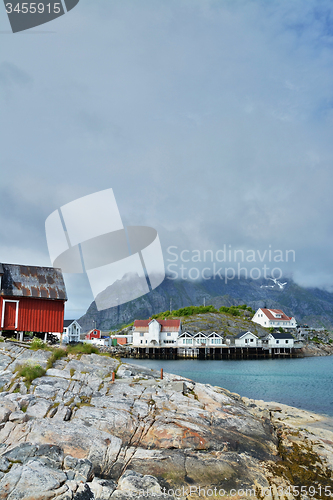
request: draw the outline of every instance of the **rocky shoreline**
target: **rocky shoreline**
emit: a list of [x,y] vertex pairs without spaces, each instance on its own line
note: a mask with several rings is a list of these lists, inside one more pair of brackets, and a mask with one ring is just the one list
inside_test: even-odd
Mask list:
[[[317,487],[315,498],[327,498],[319,487],[333,489],[333,422],[330,418],[279,404],[250,400],[221,388],[197,383],[183,377],[165,373],[162,381],[159,372],[126,363],[111,357],[94,354],[78,356],[70,355],[54,361],[50,368],[51,351],[34,351],[8,343],[0,343],[0,480],[0,499],[17,500],[97,500],[141,498],[248,498],[250,490],[252,498],[277,498],[281,487],[285,498],[293,499],[292,486]],[[23,364],[38,365],[47,370],[44,375],[34,379],[30,385],[16,375],[16,367]]]
[[333,345],[331,344],[317,343],[312,342],[307,344],[302,348],[300,349],[301,357],[323,356],[326,356],[333,355]]

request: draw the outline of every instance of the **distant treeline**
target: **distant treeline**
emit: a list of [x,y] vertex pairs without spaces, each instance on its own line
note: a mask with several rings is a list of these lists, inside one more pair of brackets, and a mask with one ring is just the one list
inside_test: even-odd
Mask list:
[[206,306],[190,306],[179,309],[178,310],[166,311],[152,316],[152,319],[164,319],[174,317],[181,317],[190,316],[198,314],[211,313],[219,313],[230,314],[234,316],[240,316],[242,311],[248,310],[252,315],[256,312],[245,304],[241,305],[228,307],[224,306],[220,307],[218,311],[214,306],[210,305]]

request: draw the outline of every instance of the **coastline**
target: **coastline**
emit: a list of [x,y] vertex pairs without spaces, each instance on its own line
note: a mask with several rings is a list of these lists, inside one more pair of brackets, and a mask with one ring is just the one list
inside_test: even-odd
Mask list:
[[329,460],[331,469],[333,470],[333,417],[323,414],[312,412],[280,403],[272,402],[268,402],[261,400],[255,400],[240,396],[242,401],[255,415],[260,416],[264,411],[268,415],[272,423],[276,429],[287,427],[291,433],[295,430],[299,431],[304,439],[312,441],[315,449],[319,456],[323,456]]
[[[0,499],[53,500],[125,500],[132,498],[183,500],[191,498],[211,498],[212,494],[202,495],[199,491],[218,488],[224,498],[247,498],[246,489],[256,492],[254,498],[277,498],[278,487],[286,491],[297,484],[309,489],[313,484],[333,487],[333,418],[284,405],[245,398],[220,387],[196,382],[181,376],[157,371],[97,354],[68,355],[55,360],[50,368],[51,351],[32,351],[3,342],[0,346],[1,381],[3,389],[0,395]],[[16,366],[22,362],[40,364],[47,372],[35,378],[28,387],[15,373]],[[181,495],[182,488],[193,493]],[[286,493],[284,498],[293,499],[294,495]]]
[[302,357],[323,356],[328,356],[333,355],[333,345],[331,344],[317,344],[313,342],[307,344],[302,348],[300,350],[302,354]]

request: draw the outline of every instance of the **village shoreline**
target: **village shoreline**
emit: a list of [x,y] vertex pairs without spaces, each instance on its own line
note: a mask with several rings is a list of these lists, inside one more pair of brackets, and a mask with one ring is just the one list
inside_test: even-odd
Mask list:
[[[333,344],[326,344],[309,343],[302,347],[297,350],[297,357],[301,358],[308,357],[329,356],[333,355]],[[109,353],[113,355],[128,359],[136,358],[136,356],[132,354],[130,348],[122,346],[113,347],[103,346],[98,346],[100,352],[105,353]],[[176,358],[179,359],[187,359],[185,358]],[[239,361],[246,359],[247,358],[243,358]],[[277,356],[276,359],[280,359]]]

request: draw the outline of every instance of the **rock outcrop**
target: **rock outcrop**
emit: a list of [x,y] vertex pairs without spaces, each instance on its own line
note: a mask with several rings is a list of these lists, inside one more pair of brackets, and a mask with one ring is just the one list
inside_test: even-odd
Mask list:
[[[166,374],[162,381],[158,372],[138,366],[123,363],[111,357],[94,354],[61,358],[41,377],[34,379],[30,386],[16,376],[15,367],[24,362],[39,362],[45,369],[51,353],[47,351],[33,351],[3,342],[0,346],[0,474],[0,499],[17,500],[40,500],[47,499],[66,500],[148,498],[207,498],[197,488],[217,488],[227,499],[230,489],[244,490],[253,489],[259,499],[264,488],[290,484],[290,478],[285,470],[288,454],[283,451],[288,448],[297,427],[299,445],[310,446],[311,436],[315,435],[316,445],[311,452],[321,460],[323,470],[330,471],[333,464],[331,430],[314,431],[315,426],[303,436],[294,419],[288,428],[280,419],[281,412],[268,403],[251,401],[220,388],[202,384],[174,375]],[[311,419],[318,423],[321,419],[317,416]],[[112,380],[112,372],[116,372],[116,380]],[[327,482],[332,480],[327,472]]]
[[320,343],[313,343],[313,342],[305,345],[304,347],[300,349],[300,353],[299,354],[303,357],[322,356],[326,356],[333,355],[333,345],[326,344]]

